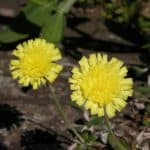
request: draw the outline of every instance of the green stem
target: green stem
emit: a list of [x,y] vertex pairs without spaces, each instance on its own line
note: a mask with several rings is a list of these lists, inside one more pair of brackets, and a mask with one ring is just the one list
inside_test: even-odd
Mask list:
[[104,116],[106,125],[110,133],[111,140],[109,140],[110,143],[112,147],[116,150],[127,150],[120,142],[116,137],[113,132],[110,126],[109,119],[107,113],[105,105],[104,108]]
[[48,85],[50,91],[53,97],[56,107],[58,110],[60,114],[64,120],[67,126],[67,127],[71,129],[72,131],[77,137],[80,141],[82,143],[84,143],[84,140],[77,131],[74,127],[72,127],[70,128],[71,125],[71,124],[68,118],[62,108],[56,95],[55,92],[54,88],[50,85]]
[[110,125],[107,113],[106,108],[104,105],[104,116],[106,125],[109,131],[113,136],[114,134],[110,126]]

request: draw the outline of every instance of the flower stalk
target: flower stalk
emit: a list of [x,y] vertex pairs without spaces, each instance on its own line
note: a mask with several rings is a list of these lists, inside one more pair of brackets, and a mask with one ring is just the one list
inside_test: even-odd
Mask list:
[[58,111],[64,120],[68,128],[72,129],[71,130],[76,136],[83,145],[84,141],[84,140],[80,135],[77,130],[73,127],[71,127],[71,124],[67,116],[63,110],[60,104],[59,100],[56,95],[55,93],[55,89],[49,84],[48,83],[48,87],[51,93],[54,100],[54,102]]
[[[113,132],[110,126],[109,120],[106,109],[106,106],[104,106],[104,116],[106,125],[109,131],[111,137],[111,141],[109,141],[112,147],[116,150],[127,150],[120,142],[116,137]],[[114,142],[111,142],[112,141]]]

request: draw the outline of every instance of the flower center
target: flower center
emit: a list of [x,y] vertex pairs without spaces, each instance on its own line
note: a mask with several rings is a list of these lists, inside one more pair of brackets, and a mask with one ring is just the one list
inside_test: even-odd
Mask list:
[[51,64],[50,62],[51,62],[47,55],[46,54],[37,52],[35,55],[35,52],[33,53],[28,54],[28,52],[21,60],[21,64],[20,62],[21,69],[24,75],[30,77],[38,77],[36,78],[42,77],[48,72]]
[[81,79],[79,84],[83,93],[84,97],[88,100],[94,101],[98,103],[99,105],[103,105],[107,104],[111,102],[113,98],[115,98],[118,93],[120,90],[120,83],[119,70],[116,69],[116,70],[109,68],[112,67],[106,64],[104,65],[100,65],[98,64],[95,66],[87,72],[83,74],[82,78]]

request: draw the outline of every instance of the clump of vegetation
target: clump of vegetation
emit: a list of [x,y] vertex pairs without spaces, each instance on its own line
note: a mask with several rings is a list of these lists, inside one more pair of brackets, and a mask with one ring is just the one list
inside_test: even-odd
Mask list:
[[104,17],[108,18],[106,19],[111,19],[119,23],[124,23],[129,24],[135,20],[139,13],[139,7],[141,7],[141,1],[139,0],[135,0],[131,1],[127,0],[103,0],[102,2],[104,9],[104,14],[103,12]]
[[101,0],[79,0],[76,2],[76,6],[77,5],[84,8],[89,7],[93,7],[99,4],[100,4]]
[[148,44],[150,41],[149,42],[150,30],[150,19],[149,17],[142,14],[143,4],[144,3],[148,3],[148,1],[138,0],[131,0],[133,1],[127,0],[102,0],[101,4],[102,4],[104,9],[103,14],[104,18],[108,20],[110,20],[116,23],[118,23],[127,28],[129,27],[136,30],[142,37],[143,35],[143,37],[145,41],[142,46],[147,47],[149,47],[149,44]]

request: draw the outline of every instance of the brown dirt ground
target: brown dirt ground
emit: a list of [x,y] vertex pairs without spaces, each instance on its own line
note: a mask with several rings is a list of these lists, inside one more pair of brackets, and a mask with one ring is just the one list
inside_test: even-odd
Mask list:
[[[14,125],[9,131],[4,128],[0,128],[0,142],[6,145],[9,150],[21,150],[20,139],[21,141],[21,135],[24,131],[34,129],[36,128],[44,130],[48,128],[64,135],[69,133],[65,131],[66,127],[64,122],[58,113],[56,109],[51,96],[48,91],[46,87],[42,87],[36,91],[31,90],[33,89],[24,90],[18,85],[16,81],[12,80],[10,73],[8,68],[11,57],[11,51],[5,51],[1,50],[0,53],[0,105],[7,104],[11,107],[15,107],[16,109],[24,114],[25,121],[23,121],[19,127]],[[139,115],[139,105],[144,107],[145,102],[141,101],[144,99],[148,99],[147,97],[134,93],[134,96],[130,99],[127,107],[116,117],[112,121],[112,125],[114,128],[116,134],[121,137],[124,136],[132,145],[135,141],[135,139],[141,131],[147,130],[147,128],[139,124],[143,115]],[[70,71],[73,66],[77,65],[77,60],[76,60],[68,55],[64,54],[64,57],[60,63],[64,65],[64,69],[59,77],[53,85],[55,87],[57,95],[60,99],[62,105],[66,113],[72,122],[77,120],[83,118],[83,114],[81,110],[77,109],[74,107],[70,107],[70,93],[68,81],[68,77],[71,75]],[[96,38],[107,41],[119,41],[117,43],[132,44],[119,37],[115,35],[104,26],[99,27],[99,20],[97,15],[93,17],[94,13],[90,13],[88,17],[93,19],[89,22],[84,23],[76,28]],[[105,51],[109,56],[113,56],[117,57],[121,59],[128,65],[134,64],[141,65],[142,63],[140,59],[141,52],[123,52],[115,52]],[[10,4],[11,0],[0,1],[0,14],[12,16],[17,13],[19,7],[19,3],[14,3]],[[80,36],[79,34],[72,30],[68,28],[65,32],[65,36],[69,38],[69,35],[76,37]],[[90,49],[77,48],[77,50],[83,55],[87,55],[94,51]],[[100,51],[101,47],[96,50]],[[106,147],[104,143],[102,147]],[[123,116],[128,116],[128,119]]]

